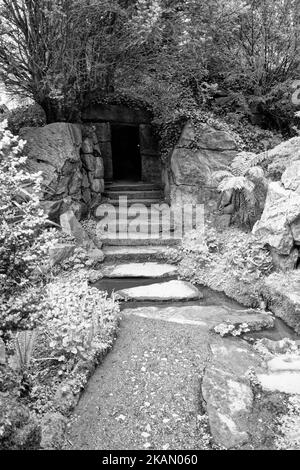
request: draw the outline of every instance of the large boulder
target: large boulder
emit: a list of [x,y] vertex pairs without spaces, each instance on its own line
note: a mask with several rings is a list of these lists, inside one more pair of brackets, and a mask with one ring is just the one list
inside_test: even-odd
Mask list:
[[268,305],[268,307],[274,314],[282,319],[300,335],[300,270],[295,270],[287,273],[274,273],[265,279],[262,294]]
[[300,162],[295,161],[284,172],[281,178],[281,182],[273,182],[269,184],[267,197],[264,211],[261,218],[254,226],[253,232],[264,244],[269,246],[275,266],[281,270],[293,269],[297,264],[299,254],[298,250],[298,246],[300,242]]
[[[294,162],[290,165],[288,167],[283,174],[281,179],[282,183],[285,188],[285,189],[292,190],[298,192],[300,192],[300,158],[299,160]],[[300,156],[300,148],[299,150],[299,158]]]
[[251,441],[250,431],[248,423],[253,411],[254,397],[250,382],[248,375],[249,370],[253,369],[257,372],[263,372],[264,370],[261,357],[245,342],[238,341],[231,338],[214,338],[210,343],[210,350],[211,356],[203,377],[201,390],[209,420],[209,424],[214,443],[223,448],[228,449],[236,449],[249,448]]
[[43,180],[43,191],[44,207],[50,218],[56,221],[62,209],[64,199],[70,196],[72,201],[81,201],[82,170],[81,172],[82,165],[80,155],[80,151],[82,143],[82,138],[81,127],[77,125],[65,123],[54,123],[40,128],[23,128],[20,132],[20,136],[26,141],[25,152],[28,157],[27,164],[27,169],[32,173],[42,172]]
[[287,255],[291,252],[294,244],[294,241],[291,228],[291,224],[295,221],[300,214],[300,194],[285,189],[284,186],[277,182],[271,182],[269,187],[264,211],[260,220],[254,225],[253,233],[268,245],[276,249],[280,254]]
[[263,161],[263,165],[267,171],[268,176],[273,180],[280,180],[282,175],[289,166],[295,162],[300,161],[300,137],[295,137],[278,145],[271,150],[269,150],[260,156]]
[[203,124],[200,130],[198,128],[196,133],[192,123],[188,122],[185,126],[179,141],[175,148],[171,157],[171,200],[175,203],[189,202],[205,204],[208,211],[212,212],[216,210],[219,196],[213,176],[214,172],[221,170],[227,170],[237,153],[237,145],[233,137],[227,132],[215,129],[209,125]]

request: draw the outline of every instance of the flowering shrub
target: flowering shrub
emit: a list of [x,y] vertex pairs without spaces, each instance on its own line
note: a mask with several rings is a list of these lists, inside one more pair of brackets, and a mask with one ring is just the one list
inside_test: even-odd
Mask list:
[[[25,170],[26,159],[22,154],[25,142],[14,136],[6,128],[7,123],[3,121],[0,125],[0,329],[6,328],[9,323],[11,328],[24,318],[23,305],[26,311],[26,295],[28,300],[33,295],[33,291],[28,295],[24,293],[25,289],[31,286],[34,279],[40,275],[37,268],[40,261],[44,258],[47,251],[47,239],[49,234],[41,232],[46,222],[47,218],[40,206],[41,174],[30,174]],[[16,298],[20,294],[24,300],[18,315],[15,307],[18,303]],[[27,310],[34,309],[34,305],[37,301],[27,305]],[[15,296],[12,303],[11,295]]]

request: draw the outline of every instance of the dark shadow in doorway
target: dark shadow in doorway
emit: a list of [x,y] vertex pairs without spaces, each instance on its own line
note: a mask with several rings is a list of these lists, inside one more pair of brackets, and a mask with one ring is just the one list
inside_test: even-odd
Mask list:
[[141,181],[141,161],[139,139],[139,130],[138,126],[122,125],[115,124],[111,126],[112,136],[112,148],[113,170],[113,179],[116,180]]

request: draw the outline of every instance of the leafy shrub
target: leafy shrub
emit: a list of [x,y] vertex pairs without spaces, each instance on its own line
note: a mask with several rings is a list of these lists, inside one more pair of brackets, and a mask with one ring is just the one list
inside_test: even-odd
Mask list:
[[94,352],[108,345],[105,345],[105,338],[110,328],[114,326],[118,311],[118,307],[113,300],[107,298],[107,295],[95,288],[88,286],[87,281],[77,280],[66,280],[50,283],[47,287],[47,297],[45,307],[45,315],[43,319],[49,341],[49,347],[54,357],[62,359],[64,357],[67,361],[73,358],[79,358],[87,359],[93,356]]
[[[62,412],[66,412],[65,407],[72,408],[72,400],[66,403],[65,388],[70,392],[68,396],[73,397],[83,389],[86,384],[95,364],[99,363],[113,344],[116,336],[120,313],[119,304],[115,302],[113,298],[108,298],[107,294],[89,286],[84,272],[77,272],[56,278],[47,285],[45,298],[42,304],[43,314],[40,320],[36,342],[33,352],[32,366],[30,372],[32,387],[30,391],[31,408],[40,414],[57,409],[58,405]],[[59,396],[58,403],[54,404],[54,395]]]
[[15,296],[12,295],[8,296],[0,295],[0,298],[2,303],[0,307],[0,329],[7,338],[9,338],[12,331],[17,330],[25,330],[33,328],[36,326],[42,313],[42,308],[41,303],[44,298],[43,292],[40,287],[32,287],[20,292],[16,292]]
[[[252,307],[257,307],[260,303],[260,293],[263,280],[273,269],[272,259],[268,251],[260,245],[252,234],[248,234],[236,229],[230,229],[221,233],[215,231],[211,229],[204,232],[203,236],[194,231],[184,239],[182,249],[184,256],[180,264],[180,273],[182,277],[189,279],[198,284],[205,285],[217,291],[222,291],[230,297],[247,306]],[[213,243],[208,242],[213,238]],[[191,237],[193,238],[192,244]]]
[[270,130],[261,128],[260,126],[251,124],[247,118],[239,113],[226,113],[226,115],[222,115],[222,119],[239,135],[243,143],[242,149],[247,152],[251,152],[258,153],[268,150],[280,144],[284,139],[283,135],[281,133],[274,130]]
[[14,136],[6,128],[6,121],[0,123],[0,329],[15,328],[39,304],[39,295],[33,290],[26,291],[42,274],[38,268],[44,259],[48,249],[49,240],[54,235],[50,232],[42,232],[47,220],[46,216],[40,206],[39,196],[41,187],[41,174],[30,175],[24,168],[26,158],[22,156],[24,141]]
[[1,394],[0,399],[0,450],[37,450],[39,447],[41,436],[40,428],[36,420],[27,407],[19,403],[15,398]]
[[210,126],[217,130],[224,131],[230,134],[235,141],[237,146],[241,150],[243,150],[245,146],[243,141],[239,134],[230,123],[226,123],[224,119],[219,117],[214,113],[206,109],[200,109],[195,104],[189,102],[185,107],[183,102],[183,105],[179,110],[177,109],[164,121],[156,119],[154,123],[157,127],[157,131],[160,137],[160,151],[163,158],[166,162],[172,151],[178,142],[185,124],[189,121],[192,123],[194,129],[195,139],[192,145],[196,150],[198,147],[198,143],[202,136],[203,132],[203,125]]
[[46,125],[46,116],[44,111],[39,104],[32,104],[31,105],[23,106],[11,110],[5,114],[5,118],[7,119],[8,123],[8,128],[14,135],[18,135],[20,131],[23,127],[41,127]]

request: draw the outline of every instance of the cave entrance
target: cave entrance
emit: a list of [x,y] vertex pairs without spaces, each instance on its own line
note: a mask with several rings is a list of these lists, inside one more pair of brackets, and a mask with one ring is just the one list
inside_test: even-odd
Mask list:
[[141,167],[142,169],[141,160],[140,149],[139,126],[118,124],[111,124],[111,131],[112,156],[113,168],[113,179],[116,180],[137,181],[141,181]]

